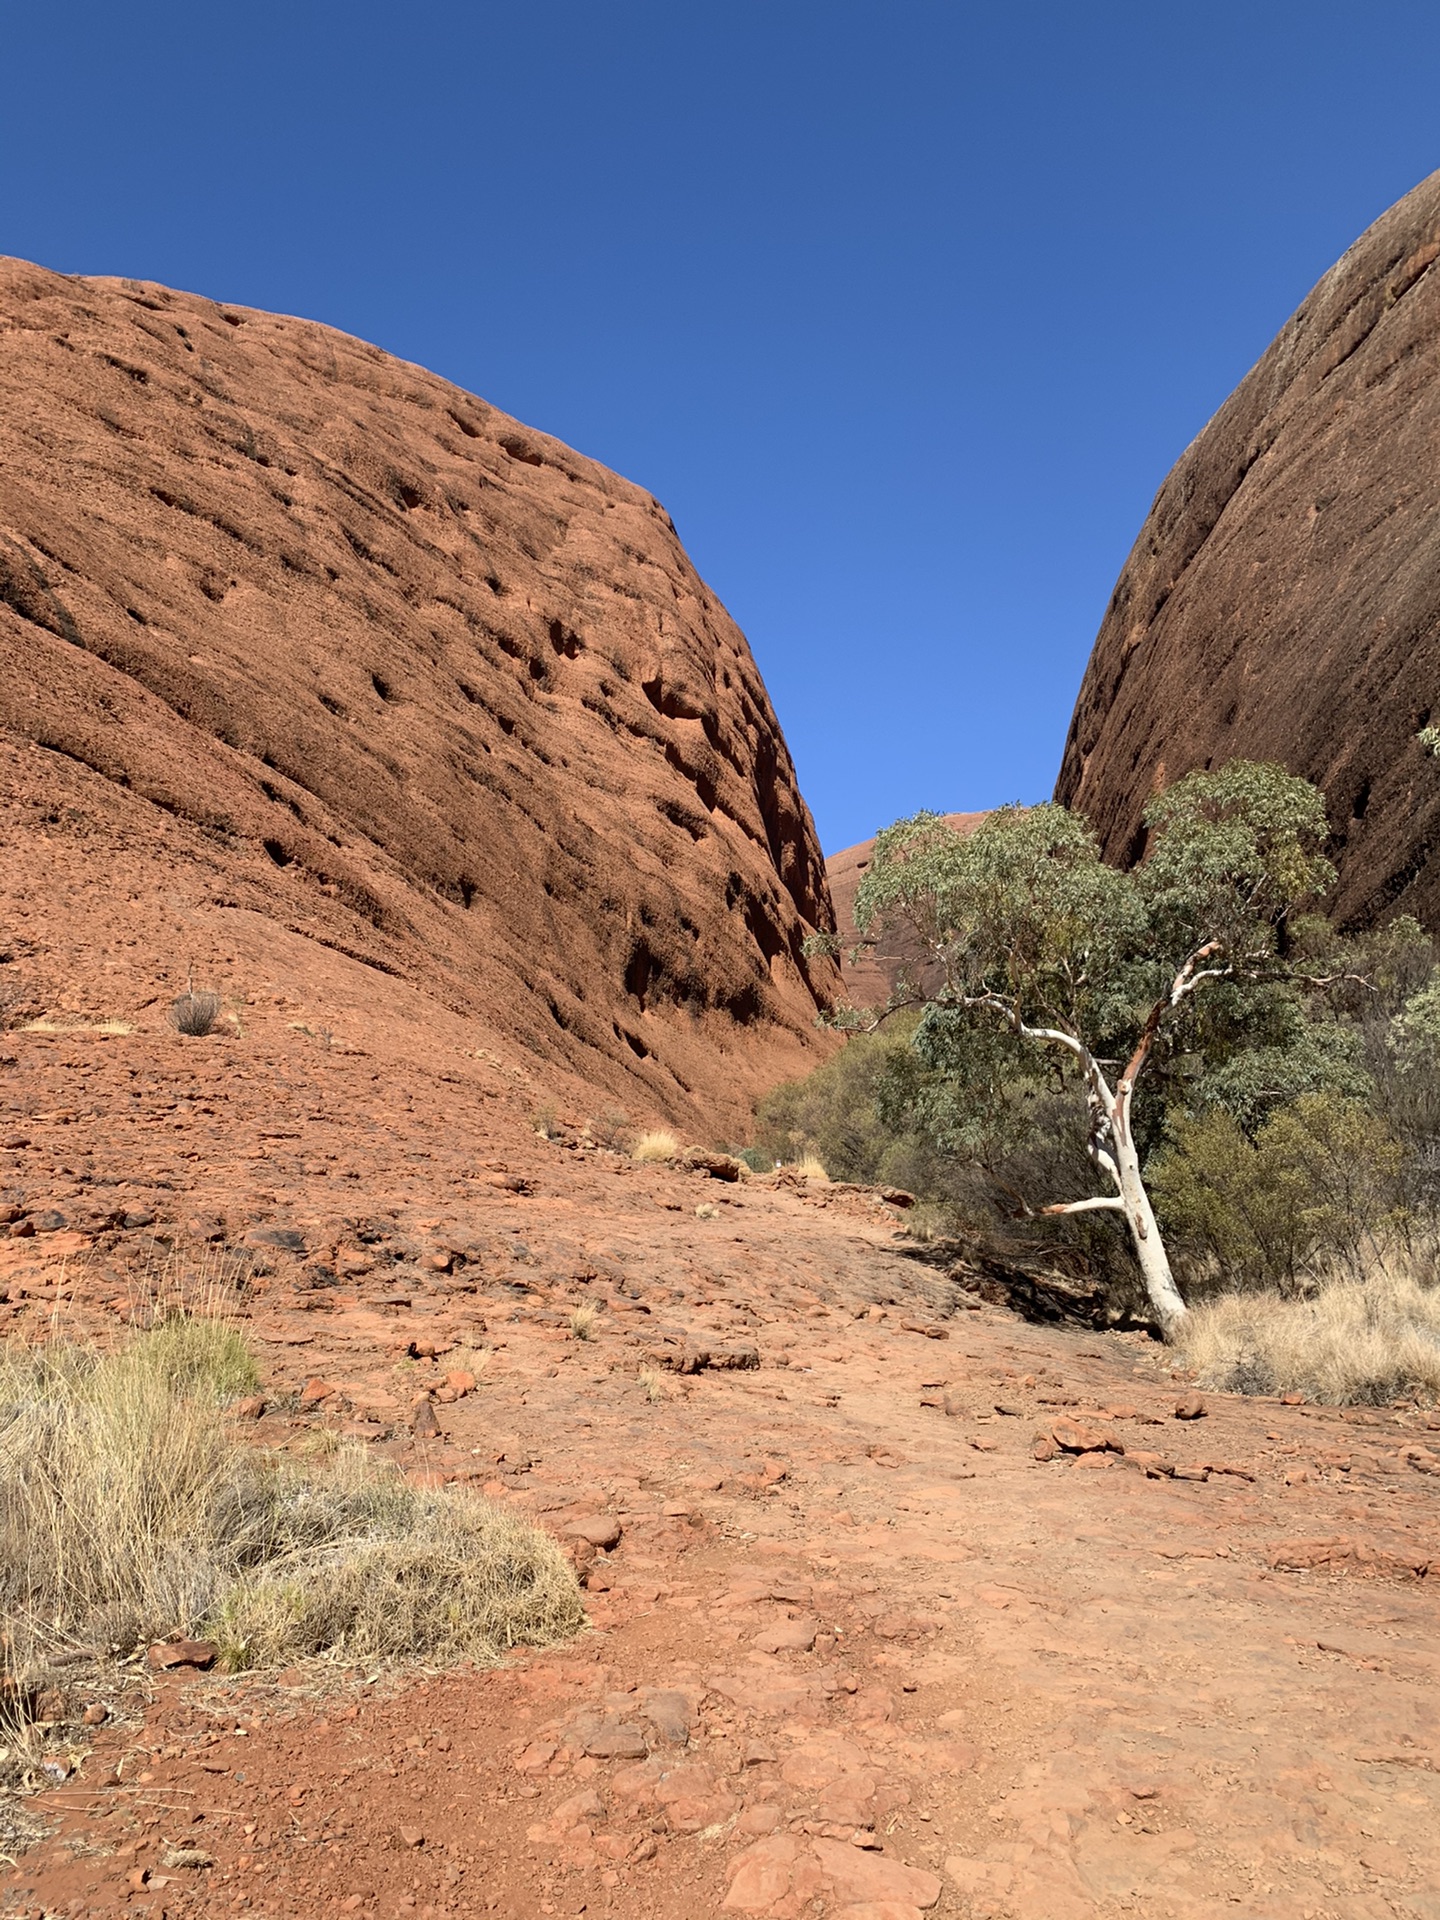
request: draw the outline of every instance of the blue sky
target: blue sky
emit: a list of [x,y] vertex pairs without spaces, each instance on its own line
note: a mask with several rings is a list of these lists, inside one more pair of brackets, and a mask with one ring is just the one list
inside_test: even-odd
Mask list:
[[920,806],[969,808],[1048,794],[1086,654],[1115,578],[1163,475],[1314,282],[1368,222],[1440,162],[1440,7],[1403,0],[1165,0],[953,0],[548,0],[171,4],[169,0],[9,0],[0,10],[8,85],[0,130],[0,249],[64,271],[127,274],[326,321],[426,365],[649,486],[668,506],[697,565],[749,633],[829,852]]

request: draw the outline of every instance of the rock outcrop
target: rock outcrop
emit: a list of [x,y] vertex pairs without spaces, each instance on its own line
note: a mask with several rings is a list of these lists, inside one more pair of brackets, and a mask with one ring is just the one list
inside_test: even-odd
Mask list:
[[[0,261],[0,748],[7,766],[11,883],[32,852],[23,944],[58,976],[65,942],[86,946],[84,903],[155,891],[191,917],[164,960],[171,973],[234,942],[219,926],[253,917],[358,964],[381,999],[395,976],[522,1052],[529,1068],[579,1076],[642,1117],[659,1113],[713,1135],[743,1118],[753,1093],[816,1058],[815,1012],[838,993],[837,969],[802,952],[807,933],[833,923],[823,864],[783,738],[746,641],[692,567],[663,508],[646,492],[434,376],[327,328],[133,282],[76,278]],[[65,844],[66,898],[43,903],[53,850]],[[132,993],[144,969],[126,953]]]
[[[894,926],[875,929],[876,945],[862,948],[853,917],[855,899],[875,846],[874,837],[829,857],[827,870],[841,946],[841,968],[846,1002],[857,1007],[881,1006],[887,1001],[903,970],[924,984],[931,977],[914,937],[904,927]],[[961,833],[970,834],[986,816],[985,812],[947,814],[946,820]]]
[[1360,925],[1406,910],[1440,928],[1440,763],[1416,736],[1440,711],[1440,248],[1440,172],[1384,214],[1323,279],[1166,479],[1116,587],[1079,693],[1055,796],[1090,816],[1110,858],[1136,858],[1143,846],[1142,812],[1152,792],[1193,769],[1243,757],[1279,760],[1326,791],[1340,876],[1334,906],[1343,922]]

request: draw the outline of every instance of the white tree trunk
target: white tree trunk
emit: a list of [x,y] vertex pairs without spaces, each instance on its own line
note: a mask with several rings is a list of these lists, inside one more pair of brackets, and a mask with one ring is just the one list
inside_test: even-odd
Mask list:
[[1188,1316],[1188,1310],[1174,1280],[1164,1243],[1141,1173],[1139,1158],[1130,1130],[1129,1100],[1117,1101],[1116,1121],[1111,1144],[1125,1214],[1148,1297],[1166,1340],[1172,1340]]

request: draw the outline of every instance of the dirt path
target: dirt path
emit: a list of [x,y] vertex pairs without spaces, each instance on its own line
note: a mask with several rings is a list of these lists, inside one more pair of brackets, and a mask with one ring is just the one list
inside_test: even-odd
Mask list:
[[[1212,1396],[1200,1418],[1175,1418],[1190,1390],[1144,1338],[1030,1327],[965,1295],[906,1254],[892,1214],[871,1199],[715,1181],[536,1139],[498,1069],[437,1046],[432,1059],[318,1049],[275,1025],[228,1083],[224,1132],[178,1107],[168,1042],[9,1039],[29,1089],[51,1088],[6,1149],[26,1220],[59,1212],[65,1225],[0,1245],[0,1281],[16,1331],[69,1315],[119,1324],[146,1210],[255,1261],[251,1329],[268,1377],[260,1440],[300,1447],[326,1426],[393,1453],[409,1470],[472,1481],[562,1534],[620,1532],[589,1566],[590,1630],[573,1644],[479,1675],[165,1680],[144,1723],[106,1727],[70,1782],[27,1803],[58,1823],[3,1882],[7,1913],[580,1914],[912,1920],[917,1912],[1063,1920],[1123,1914],[1440,1920],[1440,1656],[1433,1629],[1440,1552],[1433,1434],[1422,1411],[1350,1413]],[[156,1188],[156,1134],[171,1145],[202,1127],[207,1153]],[[103,1159],[111,1227],[83,1223],[98,1186],[76,1176]],[[409,1433],[416,1396],[439,1389],[437,1440]],[[752,1347],[760,1365],[675,1372],[686,1353],[741,1360]],[[129,1133],[110,1118],[139,1082]],[[576,1305],[594,1308],[590,1339],[571,1330]],[[445,1380],[470,1369],[479,1383],[456,1398]]]

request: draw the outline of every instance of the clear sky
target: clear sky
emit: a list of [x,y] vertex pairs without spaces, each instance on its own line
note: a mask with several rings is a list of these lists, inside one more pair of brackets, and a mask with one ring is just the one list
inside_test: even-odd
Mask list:
[[697,565],[749,633],[829,852],[922,805],[967,809],[1049,793],[1079,677],[1115,577],[1165,472],[1318,277],[1374,217],[1440,162],[1440,7],[1426,0],[745,0],[234,0],[6,0],[1,4],[0,249],[62,270],[128,275],[326,321],[439,372],[650,487],[669,508]]

